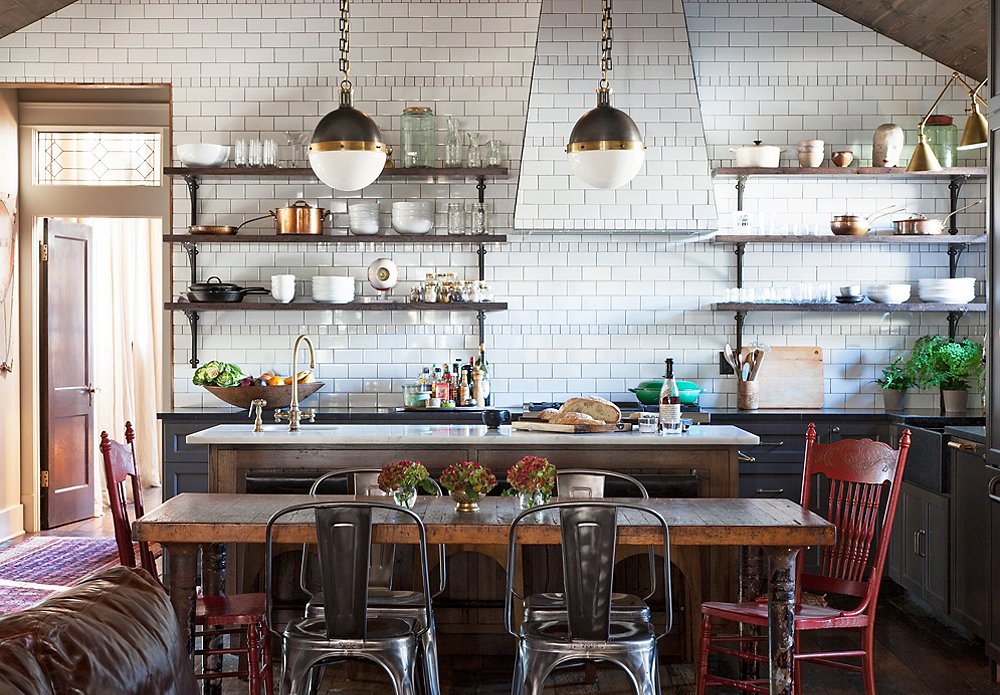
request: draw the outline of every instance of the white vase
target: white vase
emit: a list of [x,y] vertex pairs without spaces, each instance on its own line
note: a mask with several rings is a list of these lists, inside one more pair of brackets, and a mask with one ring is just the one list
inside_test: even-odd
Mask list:
[[905,133],[900,126],[891,123],[880,125],[876,130],[873,137],[873,144],[872,167],[897,167],[899,163],[905,141]]
[[416,488],[397,488],[393,490],[392,496],[394,503],[402,507],[409,509],[413,509],[417,498],[417,492]]

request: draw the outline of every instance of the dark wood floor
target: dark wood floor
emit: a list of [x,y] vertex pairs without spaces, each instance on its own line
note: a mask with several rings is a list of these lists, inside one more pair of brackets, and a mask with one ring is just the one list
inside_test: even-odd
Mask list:
[[[895,584],[886,580],[880,599],[877,616],[876,679],[879,695],[1000,695],[1000,686],[990,682],[988,660],[984,657],[982,644],[936,621]],[[454,695],[496,695],[509,692],[512,658],[504,654],[488,658],[468,657],[446,657],[442,659],[442,676],[445,692]],[[613,670],[600,668],[596,683],[584,683],[582,671],[576,670],[559,674],[547,692],[569,695],[596,693],[611,695],[631,693],[624,678]],[[363,666],[349,671],[341,667],[330,668],[325,680],[326,692],[346,692],[385,695],[389,686],[378,672]],[[806,666],[804,695],[840,695],[863,692],[860,676],[817,666]],[[690,666],[667,664],[664,668],[664,694],[693,695],[693,673]],[[102,519],[92,519],[48,532],[52,535],[75,536],[114,536],[109,514]],[[836,635],[804,636],[804,647],[814,649],[828,649],[851,645],[851,641]],[[226,687],[226,694],[246,692],[238,682]],[[712,693],[725,693],[725,689],[715,689]],[[715,666],[726,670],[724,664]]]

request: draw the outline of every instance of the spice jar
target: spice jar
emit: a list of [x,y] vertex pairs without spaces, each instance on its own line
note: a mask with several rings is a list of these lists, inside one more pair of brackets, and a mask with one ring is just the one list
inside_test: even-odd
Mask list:
[[436,147],[435,126],[435,118],[431,108],[424,106],[411,106],[405,108],[401,120],[401,138],[402,162],[404,167],[431,167],[435,165],[435,151]]
[[953,123],[952,117],[945,115],[932,115],[927,120],[924,131],[926,141],[937,158],[942,167],[949,168],[957,165],[957,153],[958,133],[957,128]]

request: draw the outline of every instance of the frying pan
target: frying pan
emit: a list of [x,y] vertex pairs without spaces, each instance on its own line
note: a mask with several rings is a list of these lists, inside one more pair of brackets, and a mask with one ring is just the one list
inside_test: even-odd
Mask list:
[[980,200],[955,210],[942,218],[930,218],[918,213],[913,214],[910,218],[893,222],[896,235],[941,235],[944,231],[944,223],[954,215],[962,211],[984,202]]
[[218,235],[235,235],[239,229],[251,222],[273,217],[273,214],[269,214],[249,219],[237,226],[227,225],[191,225],[188,229],[189,234]]
[[268,290],[263,287],[251,287],[245,288],[234,283],[225,283],[217,276],[211,276],[206,282],[190,284],[188,290],[188,300],[193,303],[202,302],[240,303],[247,294],[268,294]]

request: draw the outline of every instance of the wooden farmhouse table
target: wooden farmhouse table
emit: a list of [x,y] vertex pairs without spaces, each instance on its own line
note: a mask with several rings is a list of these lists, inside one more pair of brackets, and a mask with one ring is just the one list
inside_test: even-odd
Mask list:
[[[802,548],[835,543],[835,526],[786,499],[659,498],[642,501],[665,517],[669,525],[671,547],[712,546],[759,546],[767,550],[771,569],[769,598],[770,692],[791,695],[796,553]],[[222,544],[264,544],[267,519],[286,506],[314,501],[344,501],[357,499],[347,496],[268,495],[185,493],[172,498],[133,523],[135,539],[160,543],[169,553],[169,593],[185,634],[191,635],[199,550],[203,552],[203,591],[207,594],[218,593],[221,586],[219,549]],[[507,547],[509,524],[519,511],[515,497],[489,497],[481,501],[478,513],[459,513],[449,498],[419,497],[415,509],[425,524],[428,543]],[[663,542],[659,525],[631,511],[619,513],[619,546],[643,546]],[[275,527],[274,542],[300,544],[316,541],[313,518],[306,514]],[[530,525],[517,535],[522,544],[557,545],[561,542],[555,514],[549,522]],[[374,523],[373,541],[383,543],[417,543],[416,528],[411,524]],[[712,597],[723,601],[736,597]]]

